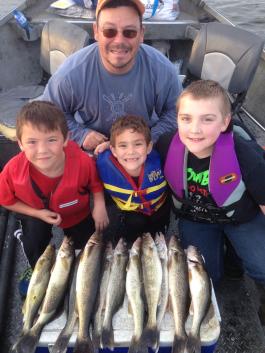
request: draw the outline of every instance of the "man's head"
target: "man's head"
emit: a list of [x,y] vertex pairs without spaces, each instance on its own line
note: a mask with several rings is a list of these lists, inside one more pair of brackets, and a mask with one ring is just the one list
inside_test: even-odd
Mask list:
[[68,129],[66,121],[63,112],[52,103],[47,101],[34,101],[29,103],[22,107],[21,111],[18,113],[16,123],[16,135],[18,140],[21,140],[23,132],[23,127],[28,124],[38,130],[43,131],[49,132],[59,130],[62,134],[65,141],[68,137]]
[[177,117],[179,134],[181,141],[185,144],[189,151],[196,155],[199,158],[207,157],[212,154],[213,147],[220,134],[227,131],[231,121],[231,106],[229,98],[226,92],[217,82],[209,80],[200,80],[192,83],[184,90],[178,99],[177,104]]
[[138,0],[99,0],[96,12],[97,16],[96,22],[94,25],[94,37],[98,42],[99,50],[102,62],[106,70],[114,74],[123,74],[128,72],[134,65],[136,55],[140,45],[143,42],[144,30],[142,26],[142,15],[144,11],[144,5]]
[[150,129],[144,120],[144,119],[138,116],[130,115],[119,118],[115,121],[111,129],[110,140],[110,148],[113,154],[129,175],[136,177],[140,175],[141,169],[143,164],[144,164],[148,154],[150,153],[152,149],[151,134]]
[[96,13],[96,15],[97,21],[101,10],[105,8],[116,8],[122,6],[126,6],[135,8],[135,9],[138,13],[140,20],[141,21],[142,21],[142,17],[144,13],[145,9],[145,7],[143,3],[139,0],[99,0],[97,4]]

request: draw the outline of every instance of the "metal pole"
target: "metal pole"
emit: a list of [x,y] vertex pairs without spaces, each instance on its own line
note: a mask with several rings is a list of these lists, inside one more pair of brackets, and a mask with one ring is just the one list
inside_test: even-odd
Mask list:
[[3,247],[2,252],[0,267],[0,336],[4,335],[3,334],[3,328],[5,311],[7,306],[7,300],[8,290],[10,287],[10,280],[11,280],[14,261],[14,255],[15,245],[14,232],[17,227],[17,221],[13,213],[9,212],[8,216],[8,220],[4,243]]
[[2,250],[4,242],[5,237],[6,229],[8,218],[8,211],[5,209],[1,207],[0,208],[0,262],[1,260]]

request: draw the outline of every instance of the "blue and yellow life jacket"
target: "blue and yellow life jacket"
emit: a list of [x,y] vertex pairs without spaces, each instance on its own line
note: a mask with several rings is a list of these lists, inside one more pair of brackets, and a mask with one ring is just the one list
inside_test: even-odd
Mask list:
[[161,166],[159,154],[153,150],[151,152],[147,157],[146,161],[142,168],[137,185],[134,179],[129,175],[112,154],[109,149],[98,155],[97,166],[100,177],[104,184],[104,187],[110,195],[118,207],[120,209],[124,211],[135,211],[150,215],[160,208],[166,199],[167,191],[167,184],[164,177]]

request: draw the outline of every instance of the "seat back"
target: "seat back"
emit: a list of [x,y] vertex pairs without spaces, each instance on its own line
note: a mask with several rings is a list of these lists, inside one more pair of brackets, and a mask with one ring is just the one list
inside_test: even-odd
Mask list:
[[89,35],[85,30],[78,26],[62,20],[51,20],[45,24],[42,31],[41,42],[41,46],[40,63],[45,72],[51,75],[54,73],[67,57],[73,53],[89,44]]
[[193,44],[189,62],[187,67],[188,69],[187,78],[188,82],[192,77],[196,79],[210,79],[218,82],[233,96],[232,103],[233,112],[236,112],[242,104],[255,73],[263,47],[264,41],[255,34],[239,28],[224,24],[213,22],[203,25],[197,35]]

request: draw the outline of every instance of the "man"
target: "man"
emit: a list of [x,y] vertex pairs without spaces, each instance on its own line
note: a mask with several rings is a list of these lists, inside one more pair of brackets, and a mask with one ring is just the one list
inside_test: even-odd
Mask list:
[[77,142],[83,149],[91,151],[100,152],[101,143],[108,144],[109,134],[111,125],[117,118],[126,114],[142,115],[151,129],[152,138],[155,142],[161,134],[176,128],[176,117],[175,104],[178,96],[182,89],[176,70],[171,62],[157,50],[143,43],[144,31],[142,24],[142,16],[144,12],[144,5],[138,0],[99,0],[96,12],[96,22],[93,27],[94,31],[94,36],[97,42],[80,50],[68,58],[56,73],[51,77],[43,95],[43,99],[53,101],[64,111],[71,134],[71,138]]

